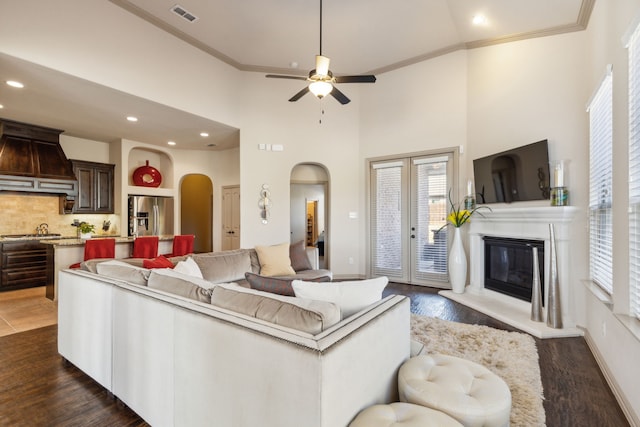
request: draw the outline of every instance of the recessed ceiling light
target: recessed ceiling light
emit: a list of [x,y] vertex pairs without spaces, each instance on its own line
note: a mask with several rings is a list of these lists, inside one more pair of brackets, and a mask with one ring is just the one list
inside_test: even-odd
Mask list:
[[202,137],[207,137],[210,135],[206,132],[201,132],[200,135]]
[[9,80],[5,82],[8,85],[15,88],[24,88],[24,84],[18,81],[10,80]]
[[476,14],[478,15],[474,15],[472,21],[473,24],[478,26],[487,24],[487,17],[481,14]]
[[138,120],[138,118],[133,116],[128,116],[126,119],[131,122],[137,122]]
[[168,141],[167,144],[173,146],[177,145],[176,144],[176,142],[174,141]]
[[1,103],[0,105],[0,109],[3,109],[4,107]]

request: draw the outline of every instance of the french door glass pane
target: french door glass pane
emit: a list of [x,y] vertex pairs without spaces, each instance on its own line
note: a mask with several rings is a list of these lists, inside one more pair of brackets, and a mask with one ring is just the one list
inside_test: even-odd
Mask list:
[[446,199],[447,187],[447,159],[431,163],[424,163],[414,164],[415,182],[414,194],[415,206],[413,222],[416,226],[414,242],[414,273],[417,280],[434,280],[447,282],[448,278],[447,271],[447,229],[442,227],[446,222],[447,203]]
[[404,202],[402,195],[402,181],[403,166],[393,166],[373,169],[374,187],[375,194],[372,198],[372,232],[373,254],[373,274],[378,275],[384,275],[392,277],[403,277],[402,254],[402,233],[403,223],[402,206]]

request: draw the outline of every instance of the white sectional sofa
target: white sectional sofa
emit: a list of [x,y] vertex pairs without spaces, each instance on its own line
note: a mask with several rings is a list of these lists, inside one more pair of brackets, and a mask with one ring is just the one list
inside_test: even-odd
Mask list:
[[58,346],[60,355],[89,375],[153,426],[314,427],[344,427],[366,406],[397,401],[397,370],[410,355],[410,310],[408,297],[390,296],[363,309],[316,334],[308,333],[174,294],[81,270],[64,270],[59,273],[59,300]]

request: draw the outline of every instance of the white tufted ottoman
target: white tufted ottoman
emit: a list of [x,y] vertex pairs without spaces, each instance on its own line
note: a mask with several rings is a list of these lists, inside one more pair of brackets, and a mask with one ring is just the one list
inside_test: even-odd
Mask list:
[[408,403],[396,402],[387,405],[383,404],[375,405],[367,408],[360,412],[354,420],[349,425],[349,427],[453,427],[463,427],[460,423],[451,417],[439,411],[421,406]]
[[446,413],[468,427],[502,427],[509,426],[511,406],[511,393],[504,380],[479,364],[460,358],[438,354],[414,356],[401,366],[398,376],[400,401],[422,405]]

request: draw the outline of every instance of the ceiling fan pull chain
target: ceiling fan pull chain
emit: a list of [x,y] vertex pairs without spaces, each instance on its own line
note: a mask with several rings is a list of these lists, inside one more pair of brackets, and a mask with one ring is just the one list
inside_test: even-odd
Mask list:
[[321,126],[322,122],[322,119],[325,113],[323,105],[324,100],[322,97],[320,100],[320,114],[319,123]]

